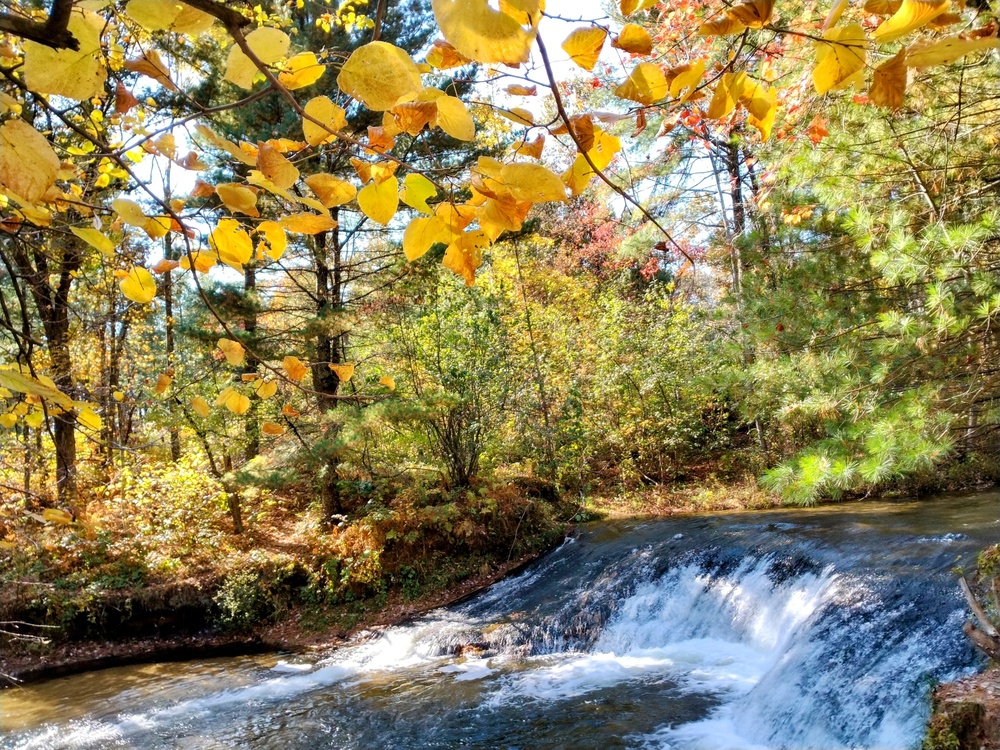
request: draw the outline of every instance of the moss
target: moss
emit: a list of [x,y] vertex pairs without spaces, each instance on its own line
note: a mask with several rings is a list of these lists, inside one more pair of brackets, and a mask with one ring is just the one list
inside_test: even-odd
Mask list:
[[971,702],[955,702],[938,706],[928,725],[927,731],[921,750],[977,750],[979,746],[978,740],[987,714],[982,704]]

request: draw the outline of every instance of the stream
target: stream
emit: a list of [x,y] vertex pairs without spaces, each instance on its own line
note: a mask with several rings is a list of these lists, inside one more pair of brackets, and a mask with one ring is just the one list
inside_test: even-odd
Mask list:
[[731,513],[646,521],[590,523],[548,556],[465,602],[365,637],[325,656],[270,655],[112,668],[0,692],[0,748],[32,748],[394,748],[595,748],[745,749],[776,748],[918,748],[929,711],[929,696],[934,684],[974,672],[984,666],[960,631],[967,612],[952,569],[972,567],[977,550],[1000,539],[1000,492],[990,492],[903,502],[866,502],[810,509]]

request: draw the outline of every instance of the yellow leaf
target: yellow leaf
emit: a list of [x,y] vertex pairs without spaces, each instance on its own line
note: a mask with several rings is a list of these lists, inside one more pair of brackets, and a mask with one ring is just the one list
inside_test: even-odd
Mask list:
[[117,402],[121,402],[125,399],[125,394],[121,390],[117,390],[112,393],[113,399]]
[[231,387],[227,387],[222,390],[217,398],[215,405],[217,406],[223,406],[230,395],[234,393],[234,389]]
[[155,392],[160,395],[164,394],[172,383],[173,377],[167,373],[160,373],[157,378],[155,388]]
[[276,394],[278,387],[276,381],[257,380],[253,386],[257,396],[262,399],[267,399]]
[[628,16],[635,12],[645,10],[654,7],[660,0],[620,0],[620,8],[623,16]]
[[224,402],[224,406],[232,412],[238,415],[244,414],[250,409],[251,405],[250,399],[243,394],[235,390],[231,390]]
[[446,250],[442,265],[465,279],[467,287],[474,284],[476,271],[481,263],[482,259],[482,250],[489,245],[489,239],[482,230],[463,234],[457,238]]
[[35,92],[63,96],[80,101],[105,96],[104,86],[107,76],[107,72],[102,55],[100,35],[106,21],[97,14],[76,9],[71,12],[67,27],[79,44],[78,50],[63,48],[58,50],[32,41],[23,42],[24,63],[21,69],[27,87]]
[[816,42],[817,63],[812,73],[812,79],[817,93],[823,94],[828,91],[862,82],[869,43],[862,27],[857,23],[852,23],[846,26],[832,29],[823,35],[829,42]]
[[451,242],[453,234],[446,223],[440,217],[435,216],[431,217],[419,217],[412,220],[408,225],[403,235],[402,248],[407,260],[412,262],[421,257],[435,244],[441,243],[446,244]]
[[427,205],[427,200],[437,195],[437,190],[433,183],[421,174],[411,173],[405,177],[399,196],[403,203],[425,214],[432,215],[434,211]]
[[383,137],[387,143],[400,132],[416,136],[426,127],[432,127],[438,112],[436,103],[431,101],[411,101],[397,104],[383,115]]
[[662,69],[657,64],[645,62],[639,64],[632,72],[627,80],[614,91],[616,96],[647,105],[650,105],[665,98],[668,92],[668,84]]
[[299,178],[299,170],[277,149],[265,142],[259,145],[258,154],[256,164],[261,173],[280,190],[289,190]]
[[[246,44],[265,65],[274,64],[285,56],[290,45],[290,37],[284,32],[274,27],[260,27],[246,35]],[[256,66],[235,43],[228,56],[224,79],[244,89],[250,89],[258,71]]]
[[741,99],[750,112],[748,123],[759,130],[762,141],[768,141],[776,116],[777,107],[775,91],[758,85],[759,94],[755,94],[750,104]]
[[73,515],[64,510],[51,508],[45,508],[42,512],[42,516],[47,522],[63,525],[67,525],[73,523]]
[[746,30],[747,26],[737,18],[725,12],[715,19],[701,24],[698,30],[699,36],[729,36],[741,33]]
[[882,64],[874,71],[869,93],[869,100],[877,106],[886,107],[894,110],[899,108],[903,103],[907,86],[908,71],[906,61],[907,52],[906,48],[902,48],[894,57]]
[[390,391],[394,391],[396,387],[395,382],[393,378],[389,376],[384,376],[380,378],[379,383],[387,387]]
[[863,7],[865,13],[881,15],[890,15],[896,13],[902,5],[902,0],[867,0]]
[[340,382],[349,382],[353,376],[355,368],[355,364],[329,364],[328,367],[336,373]]
[[358,204],[364,214],[381,225],[387,225],[397,211],[399,202],[398,187],[398,180],[393,176],[381,183],[373,182],[364,187],[357,195]]
[[125,223],[131,226],[142,228],[146,225],[148,218],[144,213],[139,205],[133,201],[125,199],[115,199],[112,203],[112,207]]
[[354,199],[357,193],[357,188],[353,184],[328,174],[320,173],[308,176],[304,180],[317,197],[323,206],[328,208],[343,205]]
[[439,70],[444,70],[462,66],[468,64],[470,61],[462,55],[450,44],[443,40],[436,40],[433,44],[425,59],[428,65]]
[[77,415],[77,421],[84,427],[92,431],[97,432],[101,430],[102,424],[102,420],[100,416],[89,407],[85,407],[80,410]]
[[215,17],[175,0],[130,0],[125,10],[128,15],[146,30],[151,31],[167,30],[182,34],[196,35],[208,30],[214,23]]
[[206,126],[202,124],[195,125],[195,131],[204,138],[212,145],[224,151],[242,163],[251,167],[256,166],[256,159],[237,146],[233,143],[219,136]]
[[722,75],[718,82],[706,115],[710,119],[720,119],[727,116],[734,110],[742,92],[743,82],[746,76],[729,73]]
[[109,238],[98,230],[91,227],[81,228],[71,227],[70,231],[79,238],[105,255],[114,255],[115,243]]
[[527,140],[526,136],[524,141],[515,148],[515,154],[537,159],[541,157],[544,147],[545,141],[545,137],[544,133],[538,133],[533,140]]
[[583,27],[573,31],[562,44],[562,48],[576,64],[588,71],[592,70],[598,59],[607,36],[607,31],[599,27]]
[[915,43],[908,48],[906,54],[906,67],[918,69],[939,65],[949,64],[973,52],[996,48],[1000,43],[997,36],[974,36],[952,35],[933,41]]
[[882,22],[872,35],[876,43],[881,44],[897,39],[928,24],[933,19],[948,10],[951,4],[951,0],[903,0],[899,9],[888,19]]
[[529,126],[534,125],[534,116],[529,110],[519,107],[513,107],[509,109],[498,109],[497,113],[506,118],[518,124]]
[[624,26],[619,34],[612,42],[613,47],[629,53],[647,55],[652,52],[653,44],[652,38],[646,29],[636,24],[629,23]]
[[776,105],[776,96],[773,90],[749,78],[744,74],[739,74],[741,81],[741,90],[739,96],[739,100],[746,108],[752,117],[762,120],[766,119]]
[[360,101],[369,109],[375,111],[388,110],[404,96],[418,93],[422,88],[419,71],[416,65],[405,51],[386,42],[376,41],[357,48],[348,59],[337,78],[337,83],[341,91]]
[[141,304],[149,304],[156,295],[156,284],[152,275],[144,268],[136,266],[129,271],[126,277],[120,281],[119,287],[124,297]]
[[514,96],[537,96],[537,85],[527,86],[516,84],[510,84],[504,89],[507,94]]
[[477,210],[480,227],[491,241],[495,241],[505,231],[516,231],[520,229],[532,205],[529,201],[516,201],[510,198],[501,199],[489,198]]
[[542,165],[530,163],[515,163],[504,165],[501,171],[502,180],[510,190],[511,195],[515,200],[533,202],[560,201],[566,201],[566,195],[565,186],[558,176]]
[[156,49],[150,49],[137,59],[124,62],[124,67],[132,72],[147,76],[160,83],[169,90],[177,90],[176,85],[172,82],[168,69]]
[[310,145],[315,146],[330,142],[336,139],[334,132],[341,131],[347,127],[346,113],[344,109],[336,104],[327,96],[319,96],[312,99],[305,105],[304,110],[307,115],[323,125],[320,125],[307,119],[303,119],[303,134],[305,139]]
[[217,342],[217,346],[224,354],[228,364],[234,366],[238,366],[244,363],[245,357],[245,348],[237,341],[224,338],[220,338]]
[[774,0],[752,0],[749,2],[745,2],[730,8],[727,12],[748,27],[757,29],[761,28],[769,22],[773,11]]
[[257,226],[256,233],[263,236],[267,243],[267,247],[264,252],[274,260],[279,260],[284,253],[287,247],[287,237],[284,229],[279,223],[272,221],[266,221]]
[[279,74],[278,79],[287,89],[292,90],[306,87],[315,83],[325,74],[325,66],[319,63],[316,55],[312,52],[302,52],[292,57],[288,62],[285,70]]
[[10,413],[6,413],[0,416],[0,426],[9,429],[13,428],[17,421],[17,415]]
[[181,265],[177,260],[164,259],[160,259],[160,260],[150,268],[151,272],[159,274],[168,273]]
[[825,32],[837,24],[848,6],[850,0],[834,0],[821,28],[821,31]]
[[527,61],[536,33],[536,24],[531,24],[530,30],[524,30],[526,18],[517,18],[492,8],[487,0],[432,0],[432,7],[439,26],[445,38],[461,55],[470,60],[485,63],[519,64]]
[[437,124],[444,132],[461,141],[471,141],[475,139],[476,127],[471,114],[464,103],[456,97],[448,96],[443,96],[436,99],[437,111]]
[[201,273],[207,273],[216,263],[216,258],[206,252],[194,251],[189,254],[183,255],[180,259],[180,267],[185,270],[190,270],[193,264],[194,269]]
[[300,412],[292,407],[291,405],[287,404],[282,406],[281,414],[282,416],[294,418],[300,416]]
[[215,251],[222,262],[238,271],[242,272],[244,264],[250,261],[253,255],[253,243],[248,233],[240,227],[238,221],[224,218],[219,220],[218,225],[209,235],[209,244]]
[[233,213],[242,213],[255,218],[260,215],[256,206],[257,198],[257,192],[243,185],[236,183],[223,183],[216,186],[216,191],[223,204]]
[[670,96],[678,99],[678,103],[683,103],[693,96],[704,74],[705,68],[705,60],[699,60],[689,68],[678,73],[672,80],[669,87]]
[[45,414],[41,411],[34,411],[24,416],[24,421],[27,426],[37,430],[45,422]]
[[16,118],[7,121],[0,129],[0,183],[11,192],[30,203],[38,202],[55,182],[60,166],[60,160],[44,136],[23,120]]
[[262,422],[261,429],[263,434],[271,436],[280,436],[286,432],[286,428],[279,424],[268,421]]
[[67,410],[72,409],[74,405],[73,400],[57,388],[50,378],[43,376],[35,378],[25,372],[21,372],[16,366],[12,365],[5,368],[0,368],[0,385],[13,391],[41,398],[54,403]]
[[197,414],[203,418],[207,418],[210,414],[210,407],[207,401],[202,396],[196,396],[191,399],[190,404],[192,408]]
[[331,230],[337,227],[338,223],[328,215],[303,212],[282,217],[278,223],[288,232],[312,235]]
[[283,368],[288,378],[293,381],[297,382],[301,381],[308,371],[307,367],[295,356],[286,356],[283,360]]

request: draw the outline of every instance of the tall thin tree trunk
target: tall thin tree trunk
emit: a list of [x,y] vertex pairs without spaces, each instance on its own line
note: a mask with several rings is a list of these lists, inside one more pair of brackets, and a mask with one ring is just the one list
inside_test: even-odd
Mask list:
[[[253,343],[258,324],[256,294],[256,275],[254,262],[252,261],[244,266],[244,300],[245,310],[243,324],[249,343]],[[253,398],[250,410],[245,421],[245,439],[244,458],[248,461],[256,457],[260,451],[260,426],[258,418],[258,400]],[[255,375],[259,373],[259,364],[255,356],[247,353],[241,373]]]

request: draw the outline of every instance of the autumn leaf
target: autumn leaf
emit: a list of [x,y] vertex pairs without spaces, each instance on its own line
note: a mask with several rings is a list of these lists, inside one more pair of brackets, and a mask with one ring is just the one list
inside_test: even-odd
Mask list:
[[453,234],[447,224],[438,216],[431,217],[419,217],[414,219],[408,224],[403,236],[402,247],[404,254],[408,261],[412,262],[424,255],[433,245],[439,243],[448,244],[452,241]]
[[469,64],[470,60],[462,55],[450,44],[446,41],[442,40],[436,40],[433,44],[425,59],[428,64],[432,67],[439,70],[445,70]]
[[303,134],[306,141],[310,145],[315,146],[336,140],[335,133],[347,128],[346,111],[326,96],[317,96],[305,104],[304,111],[307,115],[320,123],[318,124],[309,119],[303,118]]
[[380,378],[379,383],[387,388],[391,391],[394,391],[396,387],[394,379],[387,375]]
[[432,182],[422,175],[414,173],[410,173],[405,177],[402,189],[399,194],[400,200],[408,206],[428,215],[433,215],[433,210],[427,205],[427,200],[437,195],[437,189]]
[[948,10],[951,4],[951,0],[903,0],[900,8],[888,19],[882,22],[872,35],[876,43],[881,44],[900,38],[926,25],[936,17]]
[[256,233],[261,236],[266,240],[267,246],[264,252],[275,261],[280,260],[287,247],[287,239],[286,230],[278,222],[272,221],[266,221],[257,226]]
[[653,45],[653,41],[651,36],[647,30],[641,26],[629,23],[624,26],[621,31],[612,43],[612,47],[634,54],[647,55],[652,52]]
[[684,103],[693,97],[701,80],[704,75],[705,69],[705,60],[699,60],[688,68],[677,73],[670,82],[669,87],[670,96],[677,99],[679,103]]
[[353,376],[355,368],[354,364],[346,363],[348,364],[328,364],[329,368],[336,373],[340,382],[349,382]]
[[931,41],[913,43],[906,51],[905,65],[909,68],[920,69],[933,66],[950,64],[970,53],[996,48],[1000,45],[1000,41],[995,35],[987,36],[978,36],[958,34]]
[[501,171],[501,177],[504,184],[508,187],[513,198],[518,201],[539,202],[555,201],[562,202],[566,201],[565,186],[558,176],[542,165],[530,163],[521,162],[504,165]]
[[392,177],[380,183],[374,181],[365,186],[357,195],[358,204],[364,214],[381,225],[387,225],[397,211],[399,202],[398,188],[399,184],[397,178]]
[[245,348],[237,341],[224,338],[220,338],[217,342],[218,348],[222,351],[225,356],[227,363],[232,366],[238,366],[244,363],[245,357]]
[[277,223],[288,232],[313,235],[334,229],[339,225],[328,215],[302,212],[282,217]]
[[308,176],[304,180],[317,197],[323,206],[328,208],[343,205],[354,199],[357,193],[356,187],[352,184],[329,174],[320,173]]
[[711,119],[720,119],[729,115],[735,108],[742,93],[743,83],[746,74],[739,74],[727,73],[720,78],[716,86],[712,99],[705,116]]
[[207,418],[210,414],[210,407],[207,401],[202,396],[196,396],[191,399],[190,404],[192,408],[197,414],[203,418]]
[[588,71],[593,69],[603,48],[607,35],[607,31],[599,27],[586,27],[573,30],[562,44],[562,48],[576,64]]
[[253,243],[248,233],[240,227],[239,222],[233,219],[220,219],[216,228],[209,234],[209,243],[218,255],[219,260],[238,271],[242,272],[244,264],[248,263],[253,256]]
[[326,70],[325,66],[319,63],[314,52],[303,52],[292,57],[288,62],[284,70],[278,76],[278,81],[289,90],[294,90],[312,85],[322,77]]
[[44,136],[23,120],[15,118],[7,121],[0,128],[0,182],[6,189],[31,203],[38,202],[55,182],[60,165],[59,158]]
[[156,294],[156,283],[149,271],[144,268],[136,266],[129,270],[125,277],[119,282],[119,287],[123,295],[128,299],[141,304],[147,304],[153,301]]
[[811,122],[806,132],[811,142],[814,146],[819,144],[823,139],[829,135],[827,126],[828,122],[826,118],[820,115],[816,115]]
[[[247,47],[266,65],[272,65],[285,57],[290,45],[290,37],[280,29],[269,27],[259,27],[245,36]],[[243,53],[239,46],[235,45],[231,48],[227,61],[224,79],[244,89],[250,89],[258,70],[253,61]]]
[[[484,63],[520,64],[527,61],[535,36],[537,22],[530,24],[531,28],[527,31],[524,27],[530,18],[517,18],[492,8],[487,0],[432,0],[432,8],[442,34],[458,53],[469,60]],[[526,12],[525,16],[534,15]]]
[[192,268],[199,273],[207,273],[216,263],[217,258],[206,252],[194,251],[180,257],[180,267],[185,270],[191,270]]
[[216,186],[216,191],[223,204],[233,213],[242,213],[252,217],[258,217],[260,214],[256,206],[257,198],[257,192],[243,185],[236,183],[223,183]]
[[24,62],[21,69],[25,83],[30,90],[40,93],[62,96],[79,101],[104,96],[107,71],[103,61],[100,35],[105,23],[104,19],[94,13],[74,9],[69,18],[67,29],[78,42],[78,50],[65,48],[57,49],[31,41],[24,41]]
[[852,23],[847,26],[832,29],[823,35],[827,42],[816,42],[817,63],[811,74],[816,93],[820,94],[833,90],[862,82],[869,44],[863,29],[858,23]]
[[171,91],[177,90],[177,86],[172,81],[167,67],[155,49],[150,49],[137,59],[125,61],[124,66],[127,70],[152,78]]
[[357,48],[348,59],[337,78],[338,87],[346,94],[360,101],[370,110],[381,111],[390,109],[404,96],[418,93],[422,87],[419,70],[414,62],[404,50],[385,42],[375,41]]
[[435,102],[437,111],[436,116],[436,123],[447,134],[460,141],[471,141],[475,139],[476,131],[476,126],[471,114],[465,104],[460,99],[450,96],[441,96]]
[[179,261],[170,259],[162,258],[149,268],[153,273],[162,274],[167,273],[179,267],[180,265]]
[[299,170],[277,149],[267,142],[259,144],[256,165],[263,175],[280,190],[288,190],[296,183],[299,177]]
[[262,422],[261,429],[262,433],[269,436],[278,436],[282,435],[286,432],[286,428],[279,424],[268,421]]
[[293,418],[300,416],[301,413],[289,404],[286,404],[282,406],[281,415],[286,417]]
[[483,231],[466,232],[456,238],[446,250],[442,265],[463,278],[468,286],[474,285],[476,272],[482,261],[482,252],[484,248],[489,246],[489,240]]
[[173,376],[168,373],[159,373],[155,386],[155,394],[162,395],[167,391],[173,380]]
[[253,387],[256,395],[262,399],[267,399],[273,396],[277,393],[278,387],[276,381],[262,380],[256,380]]
[[233,388],[225,388],[217,401],[217,406],[223,406],[232,412],[238,415],[244,414],[250,409],[251,405],[250,399],[246,396]]
[[301,381],[308,372],[308,368],[295,356],[286,356],[283,360],[282,366],[288,378],[295,382]]
[[869,100],[877,106],[886,107],[895,110],[902,106],[907,86],[908,71],[906,61],[907,52],[906,48],[902,48],[894,57],[882,64],[874,71],[871,85],[869,91]]

